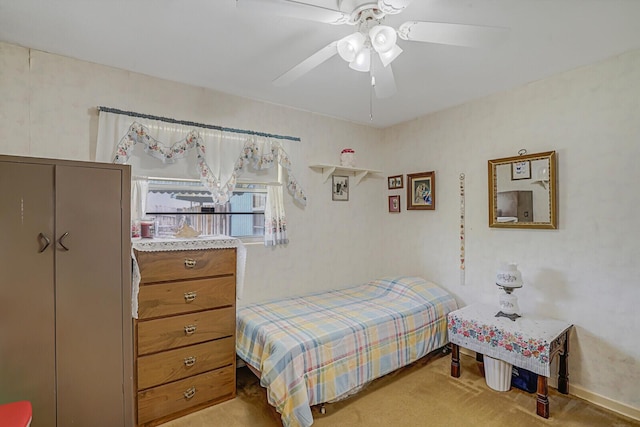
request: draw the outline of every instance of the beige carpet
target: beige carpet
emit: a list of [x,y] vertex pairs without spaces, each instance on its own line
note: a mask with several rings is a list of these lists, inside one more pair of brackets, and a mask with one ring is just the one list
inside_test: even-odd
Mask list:
[[[640,422],[629,419],[590,404],[578,398],[561,394],[550,388],[550,418],[545,420],[535,414],[536,402],[535,393],[531,394],[514,388],[507,392],[498,392],[488,388],[484,379],[480,374],[474,358],[461,354],[461,375],[458,379],[450,377],[450,356],[435,354],[424,358],[409,366],[375,381],[358,394],[346,400],[326,405],[326,415],[314,410],[314,427],[330,427],[423,426],[427,427],[490,426],[510,426],[606,427],[640,426]],[[238,394],[235,399],[200,411],[162,425],[162,427],[281,427],[279,415],[267,402],[265,390],[259,386],[257,378],[246,368],[238,369]]]

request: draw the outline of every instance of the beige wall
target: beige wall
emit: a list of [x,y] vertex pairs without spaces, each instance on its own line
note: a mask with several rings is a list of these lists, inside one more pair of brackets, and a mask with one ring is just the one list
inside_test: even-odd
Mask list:
[[386,209],[386,198],[381,190],[387,181],[382,178],[366,178],[356,187],[352,187],[349,202],[332,202],[331,197],[331,181],[323,182],[321,173],[309,168],[311,164],[339,162],[340,151],[347,146],[356,149],[358,164],[381,170],[382,135],[379,130],[313,114],[253,101],[216,92],[6,44],[0,44],[0,154],[6,154],[81,160],[94,160],[98,117],[96,106],[104,106],[234,128],[301,137],[303,142],[288,144],[288,153],[292,161],[294,174],[309,196],[305,209],[294,205],[292,197],[285,197],[288,219],[290,244],[286,247],[268,248],[259,245],[249,246],[243,304],[269,298],[303,293],[313,290],[361,283],[382,274],[380,249],[382,237],[378,226]]
[[[249,247],[244,303],[360,282],[385,274],[413,274],[427,277],[454,293],[462,305],[476,301],[496,303],[498,293],[492,280],[499,261],[516,261],[522,270],[526,286],[517,292],[522,309],[564,319],[575,324],[570,361],[571,391],[639,418],[640,345],[635,337],[640,326],[636,305],[640,300],[640,263],[635,261],[640,231],[635,210],[640,204],[640,193],[629,186],[640,179],[640,171],[635,164],[640,155],[640,51],[631,53],[384,130],[374,129],[307,113],[0,43],[0,153],[85,160],[94,159],[98,105],[224,126],[302,137],[302,142],[289,145],[296,176],[306,190],[310,201],[304,210],[287,199],[291,243],[285,248]],[[512,230],[488,229],[486,160],[514,155],[523,147],[530,153],[551,150],[558,151],[560,230]],[[331,202],[330,187],[308,164],[337,163],[341,148],[355,147],[358,165],[384,171],[379,178],[367,178],[351,190],[349,202]],[[437,211],[406,211],[405,192],[387,190],[386,176],[434,170],[437,175]],[[459,173],[466,174],[467,283],[461,284],[459,269]],[[387,214],[388,194],[402,195],[402,214]]]
[[[437,210],[433,212],[405,211],[401,221],[391,216],[385,218],[383,228],[393,237],[385,255],[386,273],[400,272],[426,276],[446,286],[464,304],[480,301],[496,304],[499,291],[495,285],[495,271],[500,261],[517,261],[526,285],[516,292],[521,308],[572,322],[575,326],[571,342],[570,373],[572,392],[597,401],[596,393],[623,404],[619,409],[640,418],[640,342],[637,338],[640,325],[640,265],[638,261],[640,228],[636,213],[640,205],[640,192],[634,187],[640,178],[640,50],[569,72],[384,130],[387,162],[385,169],[391,174],[436,170],[437,176]],[[532,153],[554,150],[558,153],[559,230],[489,229],[488,221],[487,160],[517,155],[522,148]],[[459,175],[465,173],[466,191],[466,282],[461,284],[459,268]]]

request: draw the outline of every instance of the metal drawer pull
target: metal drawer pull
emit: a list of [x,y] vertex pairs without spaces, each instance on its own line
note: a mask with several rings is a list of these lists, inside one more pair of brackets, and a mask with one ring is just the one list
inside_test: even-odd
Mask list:
[[186,400],[190,399],[194,396],[196,392],[196,388],[194,387],[190,387],[192,388],[187,389],[183,394]]
[[194,333],[196,330],[197,326],[195,325],[186,325],[184,328],[185,333],[186,335],[190,335]]
[[184,365],[188,367],[189,367],[193,366],[196,362],[196,357],[194,356],[190,356],[185,358],[184,359]]
[[185,302],[191,302],[195,300],[197,296],[197,292],[192,291],[184,293],[184,296]]
[[186,268],[194,268],[196,265],[197,261],[194,259],[185,259],[184,262]]

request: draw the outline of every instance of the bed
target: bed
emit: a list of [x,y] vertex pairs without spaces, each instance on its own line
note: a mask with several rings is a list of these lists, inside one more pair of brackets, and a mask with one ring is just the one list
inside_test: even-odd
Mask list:
[[417,277],[387,277],[356,286],[246,306],[238,309],[237,318],[236,350],[238,355],[260,378],[261,385],[266,388],[268,401],[280,413],[284,427],[309,427],[313,422],[311,406],[334,401],[350,396],[371,381],[410,363],[447,344],[447,313],[458,309],[454,297],[433,283]]

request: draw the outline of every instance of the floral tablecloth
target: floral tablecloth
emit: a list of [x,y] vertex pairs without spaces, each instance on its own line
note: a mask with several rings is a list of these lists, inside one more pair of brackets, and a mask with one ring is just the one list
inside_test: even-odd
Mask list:
[[504,317],[494,317],[500,308],[479,304],[473,304],[452,312],[448,314],[448,332],[450,342],[488,356],[508,362],[515,366],[526,369],[546,377],[550,376],[550,360],[554,350],[553,343],[567,331],[572,325],[563,321],[542,318],[537,316],[526,314],[514,321]]

